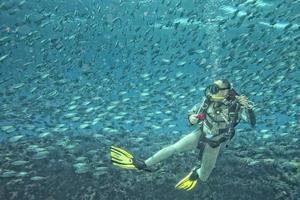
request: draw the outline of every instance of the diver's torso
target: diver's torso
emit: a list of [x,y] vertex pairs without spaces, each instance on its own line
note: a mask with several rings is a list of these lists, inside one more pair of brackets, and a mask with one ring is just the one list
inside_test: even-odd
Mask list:
[[204,121],[203,126],[203,130],[206,134],[213,135],[218,135],[219,133],[219,129],[229,128],[228,127],[230,123],[229,114],[229,106],[226,105],[222,103],[216,102],[212,102],[209,106],[206,113],[206,118]]

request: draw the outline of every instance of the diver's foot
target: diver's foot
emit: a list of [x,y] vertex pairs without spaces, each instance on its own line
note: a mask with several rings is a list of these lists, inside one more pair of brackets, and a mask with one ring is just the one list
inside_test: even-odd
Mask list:
[[112,164],[113,164],[119,167],[127,169],[133,169],[147,171],[151,172],[156,171],[147,167],[144,161],[140,159],[134,157],[132,154],[125,150],[114,146],[111,146],[111,158]]
[[193,189],[197,184],[197,183],[199,176],[195,167],[190,173],[176,184],[175,188],[184,190],[189,191]]

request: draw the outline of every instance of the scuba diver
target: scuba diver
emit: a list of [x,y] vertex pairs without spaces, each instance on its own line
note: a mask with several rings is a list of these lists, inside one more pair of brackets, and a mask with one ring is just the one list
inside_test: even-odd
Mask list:
[[253,127],[255,126],[256,118],[253,109],[254,104],[244,95],[239,95],[231,86],[231,85],[227,79],[216,80],[216,81],[205,89],[205,96],[201,102],[193,106],[191,110],[188,111],[188,121],[190,125],[199,125],[196,129],[173,144],[162,149],[146,160],[144,161],[135,157],[127,151],[119,147],[111,146],[111,160],[113,164],[122,168],[149,171],[154,171],[149,168],[174,154],[199,148],[200,151],[199,156],[199,163],[181,180],[176,184],[175,188],[188,191],[194,188],[197,184],[198,180],[205,182],[208,178],[214,168],[221,146],[226,146],[235,134],[235,127],[240,121],[242,119],[246,121]]

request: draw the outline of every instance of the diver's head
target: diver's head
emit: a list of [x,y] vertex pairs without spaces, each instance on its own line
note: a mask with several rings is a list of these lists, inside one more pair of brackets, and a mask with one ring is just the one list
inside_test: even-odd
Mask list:
[[216,101],[222,101],[228,97],[231,87],[231,86],[228,80],[226,79],[222,79],[220,80],[216,80],[213,85],[209,85],[205,90],[205,94],[210,97],[211,100]]

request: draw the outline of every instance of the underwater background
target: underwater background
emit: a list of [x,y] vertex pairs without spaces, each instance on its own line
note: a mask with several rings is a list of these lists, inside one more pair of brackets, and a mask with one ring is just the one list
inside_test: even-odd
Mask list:
[[[164,200],[181,199],[260,199],[269,200],[286,199],[293,200],[300,199],[300,129],[299,107],[300,97],[300,0],[115,0],[9,0],[0,2],[0,99],[0,200],[26,199],[30,200],[83,199],[88,200],[105,199],[126,199],[130,200],[159,199]],[[198,150],[174,155],[158,165],[159,171],[152,173],[126,170],[110,165],[110,146],[115,145],[126,149],[141,158],[146,159],[162,148],[175,142],[195,129],[187,124],[187,111],[202,99],[204,88],[220,77],[228,79],[236,90],[254,102],[258,125],[254,128],[243,122],[238,125],[236,133],[228,148],[222,149],[215,168],[207,182],[198,184],[197,188],[189,192],[174,189],[175,184],[193,168],[198,159]]]

